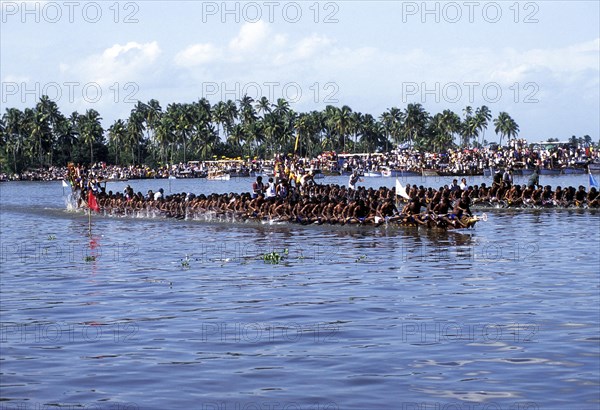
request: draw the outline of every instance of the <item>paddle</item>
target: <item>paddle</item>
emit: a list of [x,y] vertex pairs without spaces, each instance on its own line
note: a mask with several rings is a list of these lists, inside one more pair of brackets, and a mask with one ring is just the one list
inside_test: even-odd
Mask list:
[[485,222],[488,220],[488,217],[486,213],[484,213],[480,216],[482,217],[475,215],[474,218],[476,218],[478,221],[481,220]]

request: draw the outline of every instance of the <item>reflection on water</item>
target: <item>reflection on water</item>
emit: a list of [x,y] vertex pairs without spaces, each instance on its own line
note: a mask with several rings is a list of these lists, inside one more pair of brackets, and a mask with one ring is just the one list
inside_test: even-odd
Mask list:
[[[0,305],[1,355],[0,394],[3,408],[36,408],[61,407],[149,409],[180,408],[218,409],[467,408],[599,408],[599,335],[598,331],[600,218],[597,212],[494,211],[472,231],[436,232],[412,228],[303,226],[93,217],[92,238],[88,234],[88,216],[65,211],[52,195],[53,184],[34,184],[26,192],[19,183],[2,185]],[[270,252],[279,255],[278,263],[266,263],[264,256]]]

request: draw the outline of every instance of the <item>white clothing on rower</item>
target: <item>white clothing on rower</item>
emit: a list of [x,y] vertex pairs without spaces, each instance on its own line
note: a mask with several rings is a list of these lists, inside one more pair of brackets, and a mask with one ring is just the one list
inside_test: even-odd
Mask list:
[[350,189],[355,190],[356,188],[356,183],[360,181],[360,178],[357,172],[353,172],[350,176],[348,184]]
[[274,182],[269,182],[266,191],[266,198],[272,198],[276,196],[276,193],[275,186]]

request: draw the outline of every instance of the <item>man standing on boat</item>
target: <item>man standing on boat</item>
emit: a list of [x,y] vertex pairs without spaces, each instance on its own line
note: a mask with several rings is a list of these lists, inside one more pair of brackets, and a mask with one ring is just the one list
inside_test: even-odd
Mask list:
[[256,198],[265,191],[265,187],[262,181],[262,176],[257,176],[255,181],[252,185],[253,192],[252,197],[252,198]]
[[539,185],[539,166],[536,166],[533,173],[530,177],[528,181],[528,187],[530,187],[534,188]]
[[505,187],[511,187],[512,185],[513,180],[512,173],[512,169],[511,167],[507,167],[504,172],[503,175],[502,179]]
[[314,179],[314,171],[309,169],[308,173],[304,173],[301,178],[300,183],[302,187],[305,187],[311,185],[315,185],[316,183]]
[[348,185],[350,189],[355,190],[356,190],[356,183],[361,182],[364,180],[360,178],[356,169],[355,168],[350,176]]

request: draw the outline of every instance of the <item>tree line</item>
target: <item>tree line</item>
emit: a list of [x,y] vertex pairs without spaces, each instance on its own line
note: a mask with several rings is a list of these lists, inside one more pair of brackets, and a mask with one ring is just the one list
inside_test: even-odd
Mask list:
[[265,97],[255,100],[247,95],[236,101],[220,101],[213,105],[204,97],[193,103],[172,103],[163,108],[155,98],[146,103],[138,101],[127,119],[118,119],[105,130],[101,124],[102,118],[96,110],[88,109],[82,114],[74,112],[68,116],[61,113],[56,103],[43,95],[34,107],[24,109],[8,108],[0,120],[0,155],[3,171],[15,172],[38,167],[63,166],[71,161],[84,164],[102,161],[119,165],[145,164],[155,166],[192,160],[210,160],[216,158],[270,158],[276,153],[293,152],[298,138],[297,154],[312,157],[326,151],[347,152],[367,152],[388,151],[398,145],[406,144],[417,149],[438,152],[457,147],[478,147],[486,144],[485,133],[491,124],[502,145],[503,138],[517,138],[520,128],[507,112],[500,112],[493,120],[491,110],[485,105],[475,109],[468,105],[460,116],[449,109],[432,115],[419,103],[409,104],[403,109],[391,107],[377,117],[352,110],[348,105],[338,107],[330,105],[319,111],[295,112],[283,97],[272,103]]

